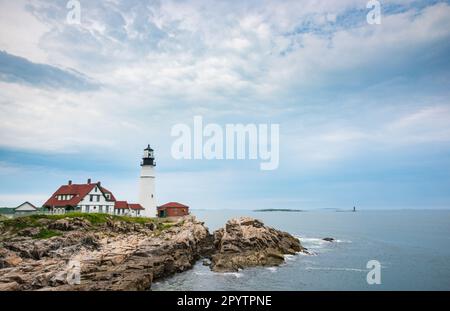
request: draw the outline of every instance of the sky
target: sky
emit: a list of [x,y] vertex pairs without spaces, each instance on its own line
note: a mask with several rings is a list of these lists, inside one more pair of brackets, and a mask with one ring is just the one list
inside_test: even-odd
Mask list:
[[[155,149],[157,202],[161,204],[170,201],[182,202],[194,209],[321,208],[397,209],[413,208],[438,209],[450,207],[450,1],[381,0],[381,24],[368,24],[366,0],[229,1],[150,1],[126,0],[80,1],[80,23],[66,21],[71,8],[66,0],[0,1],[0,206],[16,206],[25,201],[40,205],[61,185],[68,182],[83,183],[89,178],[100,182],[120,199],[136,202],[138,197],[139,162],[147,143]],[[229,124],[280,124],[280,157],[278,170],[262,171],[255,160],[177,160],[171,155],[172,126],[182,123],[192,126],[194,116],[202,116],[204,123]]]

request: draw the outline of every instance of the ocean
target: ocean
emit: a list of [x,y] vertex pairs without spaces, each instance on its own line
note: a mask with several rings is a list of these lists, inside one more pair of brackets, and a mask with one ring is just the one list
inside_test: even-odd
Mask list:
[[[311,251],[312,255],[299,254],[294,256],[286,256],[286,262],[278,267],[261,267],[244,269],[235,273],[214,273],[200,261],[190,270],[156,282],[152,286],[152,290],[176,290],[181,291],[200,290],[262,290],[266,291],[291,290],[416,290],[450,290],[450,210],[395,210],[344,212],[328,210],[297,212],[259,212],[244,210],[193,210],[192,213],[207,224],[211,232],[225,224],[226,220],[238,216],[250,216],[261,220],[267,225],[290,233],[300,239],[301,243]],[[381,263],[380,284],[369,285],[367,281],[368,268],[367,263],[371,260],[377,260]],[[331,243],[321,240],[326,237],[331,237],[337,240]]]

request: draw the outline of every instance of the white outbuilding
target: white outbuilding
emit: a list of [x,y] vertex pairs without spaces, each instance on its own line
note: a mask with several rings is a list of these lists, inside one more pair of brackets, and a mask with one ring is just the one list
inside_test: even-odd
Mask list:
[[27,214],[34,213],[38,211],[38,208],[29,202],[28,201],[23,203],[14,209],[14,213],[17,214]]

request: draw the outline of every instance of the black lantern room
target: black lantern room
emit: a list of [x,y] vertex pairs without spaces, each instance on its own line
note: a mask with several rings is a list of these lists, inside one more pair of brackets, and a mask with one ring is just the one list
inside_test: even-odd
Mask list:
[[142,160],[141,166],[156,166],[156,164],[154,156],[154,150],[148,144],[147,148],[144,149],[144,154]]

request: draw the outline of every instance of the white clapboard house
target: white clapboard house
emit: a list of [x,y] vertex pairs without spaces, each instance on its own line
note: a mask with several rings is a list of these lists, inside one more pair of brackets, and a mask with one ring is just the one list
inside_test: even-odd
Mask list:
[[130,204],[125,201],[117,201],[112,192],[103,187],[100,182],[92,183],[90,179],[88,179],[86,184],[73,184],[71,180],[65,185],[60,186],[52,196],[44,203],[43,207],[45,211],[57,214],[60,214],[71,211],[75,211],[89,213],[104,213],[118,215],[141,216],[144,209],[140,204]]

